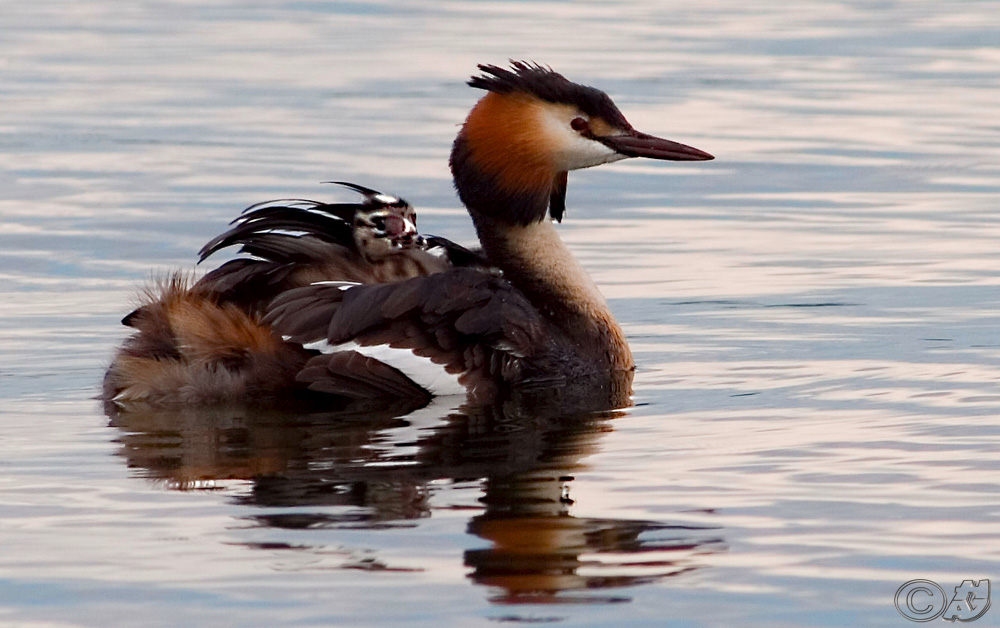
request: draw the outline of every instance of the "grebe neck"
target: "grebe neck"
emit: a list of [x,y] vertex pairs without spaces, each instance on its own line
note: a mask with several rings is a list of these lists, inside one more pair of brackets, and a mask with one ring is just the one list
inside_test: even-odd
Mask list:
[[562,332],[574,346],[574,351],[600,368],[628,370],[635,366],[623,332],[613,316],[603,296],[592,279],[566,246],[549,220],[520,225],[499,221],[470,210],[483,248],[490,261],[502,269],[506,278],[527,296],[543,316]]

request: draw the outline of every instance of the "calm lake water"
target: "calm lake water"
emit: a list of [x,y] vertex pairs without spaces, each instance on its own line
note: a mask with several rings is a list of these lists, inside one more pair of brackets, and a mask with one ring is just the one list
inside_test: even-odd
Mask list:
[[[892,604],[897,587],[914,578],[934,580],[949,594],[964,580],[1000,579],[1000,3],[993,1],[690,2],[642,0],[587,2],[321,2],[16,0],[4,3],[0,26],[0,625],[24,627],[489,626],[512,622],[581,626],[908,626]],[[452,398],[403,417],[278,414],[240,408],[108,417],[94,397],[142,281],[172,268],[192,269],[197,249],[252,202],[283,197],[332,198],[336,190],[319,182],[341,178],[403,196],[419,207],[422,230],[471,242],[472,228],[452,191],[446,160],[457,125],[480,94],[463,84],[479,62],[503,63],[509,58],[531,58],[609,92],[637,128],[712,151],[718,161],[698,164],[629,161],[571,175],[568,218],[560,230],[608,297],[636,352],[635,407],[609,415],[552,417],[465,410]],[[995,608],[973,625],[1000,625]]]

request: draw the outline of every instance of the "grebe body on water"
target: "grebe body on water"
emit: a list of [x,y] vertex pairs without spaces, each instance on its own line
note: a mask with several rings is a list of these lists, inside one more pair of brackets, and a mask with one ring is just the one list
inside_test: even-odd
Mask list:
[[[118,352],[105,378],[104,399],[114,403],[208,403],[316,393],[351,398],[414,396],[466,392],[472,400],[493,400],[499,391],[518,386],[558,386],[597,375],[631,372],[635,365],[625,337],[597,287],[560,239],[552,222],[564,217],[568,172],[633,157],[683,161],[709,160],[714,157],[698,149],[635,131],[604,91],[570,82],[560,74],[535,64],[514,61],[509,69],[484,64],[468,84],[487,91],[468,116],[455,141],[450,160],[456,189],[471,217],[483,250],[475,251],[416,231],[416,215],[406,201],[349,183],[365,200],[358,204],[328,204],[299,200],[274,202],[251,207],[230,230],[209,242],[201,251],[202,259],[225,247],[239,244],[244,256],[226,263],[193,283],[175,277],[147,291],[143,304],[123,320],[135,330]],[[385,356],[401,352],[418,356],[450,377],[448,386],[428,380]]]

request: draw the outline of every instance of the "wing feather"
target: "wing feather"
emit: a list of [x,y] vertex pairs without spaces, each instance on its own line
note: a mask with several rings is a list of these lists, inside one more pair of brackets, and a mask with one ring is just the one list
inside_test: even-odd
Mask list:
[[[247,251],[246,247],[260,241],[263,235],[274,232],[293,232],[302,235],[307,234],[328,243],[335,243],[350,249],[355,248],[353,237],[352,221],[353,213],[364,205],[358,204],[328,204],[302,199],[286,199],[254,205],[248,208],[234,221],[232,228],[209,241],[199,252],[199,261],[203,261],[216,252],[229,246],[239,244],[244,246],[243,251]],[[296,236],[286,235],[286,239],[297,239]]]
[[503,278],[482,270],[464,268],[387,285],[357,286],[344,290],[322,284],[296,289],[281,295],[272,303],[265,320],[284,337],[302,344],[325,342],[333,346],[353,340],[362,346],[381,344],[404,348],[444,366],[449,372],[458,374],[471,392],[488,389],[496,377],[513,384],[525,375],[521,358],[530,357],[533,365],[544,366],[547,356],[552,355],[550,326],[519,291]]
[[430,395],[400,371],[378,360],[353,351],[343,351],[320,355],[312,358],[298,374],[297,380],[313,391],[339,395],[354,399],[373,399],[382,397],[422,399],[429,402]]

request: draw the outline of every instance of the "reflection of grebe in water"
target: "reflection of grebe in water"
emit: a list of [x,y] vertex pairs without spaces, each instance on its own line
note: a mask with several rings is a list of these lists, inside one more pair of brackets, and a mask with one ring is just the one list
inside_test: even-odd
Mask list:
[[627,601],[628,597],[573,593],[643,584],[698,568],[698,556],[719,551],[723,542],[709,529],[639,520],[586,518],[571,516],[569,482],[574,478],[539,471],[487,480],[484,499],[487,509],[470,522],[468,531],[492,543],[489,548],[466,551],[465,563],[474,569],[471,577],[476,583],[499,588],[500,593],[492,598],[492,602],[507,604],[532,603],[599,603]]
[[[542,400],[531,400],[532,414],[489,406],[450,411],[432,406],[399,418],[398,410],[327,413],[282,414],[255,409],[153,409],[112,415],[112,423],[121,430],[121,456],[142,475],[181,489],[219,488],[229,479],[251,480],[250,489],[235,496],[235,502],[250,506],[240,518],[274,531],[270,539],[256,531],[246,546],[278,553],[283,570],[300,563],[302,568],[408,570],[423,568],[418,562],[395,559],[392,564],[381,559],[377,550],[326,546],[331,532],[316,535],[325,541],[311,544],[297,532],[295,545],[282,530],[379,529],[415,525],[417,520],[435,516],[435,508],[470,510],[467,531],[489,545],[464,552],[471,581],[491,588],[492,603],[603,603],[627,600],[628,595],[607,590],[650,582],[700,567],[702,555],[723,549],[716,530],[676,526],[654,521],[574,517],[569,493],[572,477],[620,412],[559,415],[560,398],[547,408]],[[440,480],[471,483],[467,488],[436,489]],[[455,502],[444,506],[431,498],[443,489]],[[478,501],[464,492],[481,488]]]

